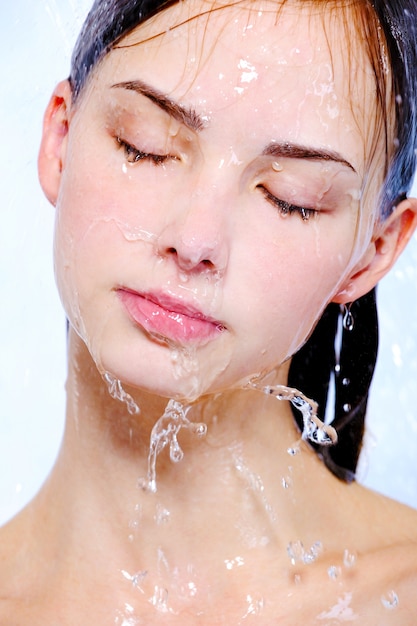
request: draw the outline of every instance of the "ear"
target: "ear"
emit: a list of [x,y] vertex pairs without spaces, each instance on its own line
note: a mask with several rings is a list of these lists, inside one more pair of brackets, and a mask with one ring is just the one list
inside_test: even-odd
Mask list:
[[392,267],[412,236],[417,226],[417,199],[405,199],[396,207],[391,215],[377,227],[375,234],[363,256],[332,301],[341,304],[352,302],[370,291]]
[[71,104],[71,89],[68,79],[59,83],[55,89],[47,107],[44,117],[42,137],[38,160],[38,168],[39,178],[43,191],[50,202],[55,205],[57,200],[60,184],[62,171],[64,167],[66,151],[70,108]]

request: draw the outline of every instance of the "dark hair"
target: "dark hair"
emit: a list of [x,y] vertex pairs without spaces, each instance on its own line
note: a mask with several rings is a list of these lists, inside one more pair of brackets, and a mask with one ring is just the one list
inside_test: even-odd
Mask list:
[[[324,420],[327,406],[329,386],[334,382],[334,403],[332,424],[338,433],[338,442],[334,447],[318,450],[328,468],[338,477],[349,482],[354,479],[363,439],[367,402],[378,350],[378,322],[376,304],[376,289],[368,293],[350,306],[355,325],[352,330],[343,330],[341,338],[337,332],[343,313],[335,303],[329,305],[307,342],[292,359],[289,376],[289,384],[300,389],[319,403],[319,417]],[[386,52],[381,41],[380,61],[382,70],[385,62],[384,53],[391,68],[391,90],[395,116],[394,135],[386,135],[387,144],[386,149],[387,160],[385,178],[380,199],[380,215],[383,220],[391,213],[396,204],[407,196],[412,185],[416,164],[417,140],[417,0],[374,0],[369,2],[374,10],[385,39]],[[299,415],[293,410],[295,419],[299,422]]]
[[[332,424],[338,432],[338,442],[334,447],[318,450],[324,462],[335,475],[347,481],[354,479],[364,431],[364,422],[369,390],[374,370],[378,345],[378,326],[376,310],[375,289],[352,305],[351,312],[355,321],[353,330],[340,332],[340,307],[334,303],[328,306],[306,343],[292,358],[289,376],[289,384],[319,402],[319,417],[324,420],[330,381],[335,380],[335,401]],[[417,0],[354,0],[350,3],[345,0],[310,0],[310,5],[323,3],[326,7],[363,9],[362,26],[367,30],[359,35],[367,47],[375,75],[377,105],[381,111],[385,141],[385,164],[383,188],[379,199],[381,220],[386,218],[398,202],[407,195],[411,187],[416,165],[417,127]],[[95,0],[77,41],[72,58],[70,78],[74,100],[79,97],[93,69],[105,55],[139,24],[177,2],[179,0]],[[394,129],[390,123],[391,110],[394,109]],[[299,423],[300,415],[294,408],[294,417]]]

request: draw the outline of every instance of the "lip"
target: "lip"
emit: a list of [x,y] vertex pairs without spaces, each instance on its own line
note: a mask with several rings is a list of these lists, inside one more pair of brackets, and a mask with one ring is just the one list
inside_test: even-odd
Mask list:
[[152,335],[179,343],[202,343],[214,338],[225,330],[225,326],[219,321],[206,315],[194,307],[165,294],[141,293],[125,288],[118,288],[117,293],[129,316],[134,322]]

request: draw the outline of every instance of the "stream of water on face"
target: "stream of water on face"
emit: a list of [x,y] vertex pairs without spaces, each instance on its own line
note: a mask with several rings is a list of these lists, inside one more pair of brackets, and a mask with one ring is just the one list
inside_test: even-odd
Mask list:
[[128,412],[132,415],[140,414],[140,408],[130,394],[127,393],[123,388],[121,381],[117,379],[109,373],[107,371],[103,376],[103,378],[106,383],[108,387],[108,391],[111,397],[122,402],[126,404]]

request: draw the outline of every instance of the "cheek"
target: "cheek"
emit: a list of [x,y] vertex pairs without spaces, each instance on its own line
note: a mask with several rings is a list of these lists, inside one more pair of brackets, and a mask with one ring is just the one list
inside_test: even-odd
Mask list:
[[[83,275],[102,261],[104,256],[122,259],[126,252],[119,249],[122,244],[140,242],[152,244],[156,239],[163,220],[164,211],[156,211],[157,198],[154,189],[158,189],[155,170],[147,167],[146,184],[138,179],[137,172],[119,161],[115,164],[97,162],[91,155],[79,151],[74,153],[67,168],[64,173],[57,205],[57,212],[55,238],[55,259],[58,276],[62,274],[73,275],[78,272],[82,283]],[[125,262],[129,263],[129,254]]]
[[288,220],[298,220],[297,215],[285,219],[280,226],[280,232],[272,241],[270,232],[262,237],[252,239],[252,251],[250,264],[246,264],[246,275],[240,282],[246,288],[240,289],[236,299],[244,302],[244,309],[252,327],[252,332],[257,334],[261,347],[269,353],[285,350],[281,355],[282,360],[294,353],[305,340],[324,309],[337,291],[347,274],[352,253],[355,229],[352,223],[348,229],[347,224],[339,223],[333,227],[323,219],[321,226],[310,224],[287,224]]

